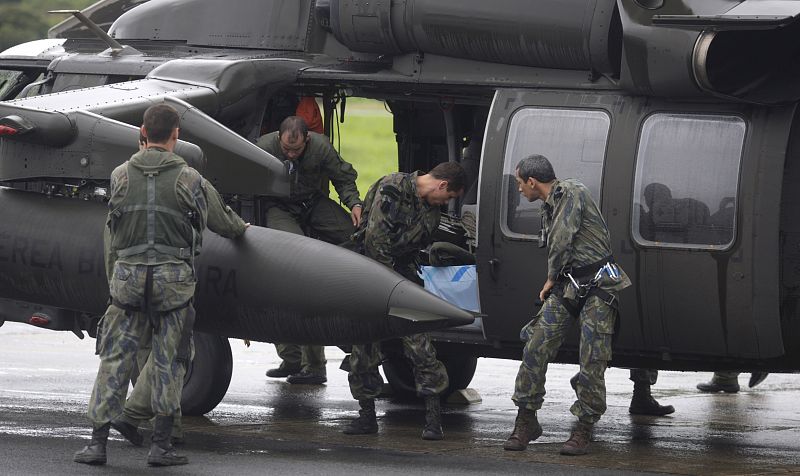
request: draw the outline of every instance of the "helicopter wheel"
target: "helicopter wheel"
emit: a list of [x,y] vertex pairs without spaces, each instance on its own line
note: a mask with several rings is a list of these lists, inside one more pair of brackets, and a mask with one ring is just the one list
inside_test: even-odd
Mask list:
[[194,332],[195,357],[188,367],[185,375],[181,403],[181,410],[183,415],[198,416],[209,412],[215,408],[225,396],[231,380],[233,365],[232,353],[228,339],[224,337],[200,332]]
[[[391,355],[383,364],[383,370],[389,384],[392,388],[395,397],[401,399],[412,399],[417,398],[413,373],[410,361],[403,355]],[[457,390],[467,388],[473,377],[477,366],[477,357],[467,356],[439,355],[438,359],[443,363],[447,371],[449,380],[449,386],[441,396],[445,398]]]

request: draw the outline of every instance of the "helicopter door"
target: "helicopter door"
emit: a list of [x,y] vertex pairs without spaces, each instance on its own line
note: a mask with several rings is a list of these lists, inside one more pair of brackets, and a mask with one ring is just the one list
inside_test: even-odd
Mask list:
[[637,278],[634,283],[641,313],[651,319],[659,315],[663,328],[663,358],[698,357],[768,358],[783,355],[777,295],[778,285],[778,205],[782,165],[791,119],[786,108],[750,108],[733,105],[692,105],[651,101],[643,111],[634,166],[633,201],[630,225],[636,264],[632,272]]
[[491,341],[519,342],[519,331],[536,311],[534,304],[540,290],[546,279],[547,250],[540,242],[541,221],[540,214],[541,201],[530,203],[519,194],[515,179],[515,168],[520,159],[532,154],[542,154],[552,161],[557,177],[573,177],[583,181],[598,203],[608,140],[612,123],[612,115],[619,102],[618,96],[512,90],[498,90],[495,96],[487,124],[481,170],[478,227],[478,269],[482,311],[488,316],[484,320],[485,336]]

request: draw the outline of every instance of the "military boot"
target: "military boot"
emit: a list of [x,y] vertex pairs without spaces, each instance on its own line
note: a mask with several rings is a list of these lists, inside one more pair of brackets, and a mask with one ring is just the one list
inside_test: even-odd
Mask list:
[[740,389],[740,385],[736,382],[720,382],[713,378],[710,382],[697,383],[696,388],[700,391],[706,393],[715,393],[719,392],[732,393],[737,393]]
[[696,388],[702,392],[711,393],[719,392],[732,393],[737,393],[740,389],[738,378],[741,372],[731,371],[718,371],[713,374],[711,381],[697,384]]
[[511,435],[504,444],[504,449],[510,451],[520,451],[525,450],[529,442],[533,441],[542,435],[542,428],[538,421],[535,411],[530,410],[523,408],[519,408],[515,423],[514,429]]
[[568,441],[565,442],[560,451],[560,454],[565,455],[584,455],[588,452],[588,448],[591,438],[593,424],[583,422],[579,421],[573,430]]
[[133,423],[123,415],[121,415],[111,420],[110,425],[126,439],[135,446],[142,446],[144,437],[138,430],[138,425]]
[[629,413],[639,415],[662,416],[674,413],[675,409],[672,405],[661,405],[652,397],[651,392],[650,385],[637,384],[634,385],[633,396],[629,408]]
[[442,440],[444,437],[441,422],[441,414],[440,399],[438,395],[428,396],[425,398],[426,408],[426,425],[422,433],[422,439],[427,440]]
[[106,448],[110,428],[110,424],[107,423],[99,427],[94,426],[90,443],[81,450],[74,454],[74,461],[80,463],[94,465],[103,465],[107,463]]
[[378,432],[378,427],[376,418],[375,405],[374,399],[364,399],[359,401],[360,408],[359,413],[359,417],[351,421],[343,431],[344,434],[353,435],[370,434],[374,434]]
[[148,465],[155,466],[164,466],[183,465],[188,463],[188,458],[177,454],[171,444],[170,438],[173,426],[173,416],[166,416],[158,415],[155,420],[151,445],[147,460]]

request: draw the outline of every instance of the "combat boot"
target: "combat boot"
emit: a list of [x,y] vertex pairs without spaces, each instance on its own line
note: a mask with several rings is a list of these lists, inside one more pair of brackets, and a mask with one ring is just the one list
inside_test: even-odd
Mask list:
[[138,426],[134,424],[127,418],[123,414],[111,420],[110,425],[126,439],[135,446],[142,446],[144,437],[138,430]]
[[300,372],[302,369],[299,363],[297,364],[286,364],[286,362],[282,362],[279,367],[267,370],[265,374],[267,377],[276,378],[285,378],[293,374]]
[[110,424],[107,423],[99,427],[93,427],[91,442],[81,450],[74,454],[74,461],[80,463],[94,465],[103,465],[107,463],[106,448],[110,428]]
[[359,401],[360,408],[359,413],[359,417],[351,421],[347,427],[343,431],[344,434],[353,435],[370,434],[374,434],[378,432],[378,428],[375,409],[375,403],[374,399],[364,399]]
[[719,383],[713,379],[709,382],[699,383],[695,387],[700,391],[706,393],[715,393],[720,392],[731,393],[735,393],[739,392],[740,388],[738,382],[728,383]]
[[583,422],[579,421],[573,430],[568,441],[565,442],[560,451],[560,454],[573,456],[578,455],[585,455],[588,451],[588,447],[591,439],[593,424]]
[[519,408],[515,423],[514,429],[511,435],[504,444],[504,449],[510,451],[520,451],[525,450],[529,442],[533,441],[542,435],[542,428],[538,421],[535,411],[530,410],[523,408]]
[[674,413],[675,409],[672,405],[660,405],[651,394],[651,390],[649,385],[635,384],[632,399],[629,408],[629,413],[639,415],[662,416]]
[[188,463],[188,458],[178,455],[171,444],[171,436],[174,420],[174,416],[166,416],[158,415],[155,420],[151,445],[147,460],[148,465],[155,466],[163,466],[184,465]]
[[444,437],[441,422],[441,412],[440,399],[438,395],[425,397],[426,409],[426,425],[422,433],[422,439],[427,440],[442,440]]

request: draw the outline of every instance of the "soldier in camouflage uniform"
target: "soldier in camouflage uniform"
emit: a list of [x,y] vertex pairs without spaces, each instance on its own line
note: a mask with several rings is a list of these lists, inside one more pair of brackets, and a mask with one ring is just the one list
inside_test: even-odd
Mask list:
[[[616,293],[631,284],[623,270],[614,264],[611,256],[610,237],[605,221],[586,187],[575,179],[557,180],[549,161],[541,155],[534,155],[521,160],[515,172],[519,190],[529,201],[543,200],[542,214],[544,235],[548,249],[548,267],[547,280],[539,295],[544,304],[534,320],[521,330],[521,337],[527,342],[515,384],[514,401],[519,408],[514,430],[504,446],[505,450],[521,450],[543,433],[535,413],[541,408],[545,391],[545,375],[548,363],[554,359],[575,314],[580,324],[579,375],[577,383],[577,399],[570,410],[578,419],[578,423],[561,450],[562,454],[577,455],[586,453],[593,426],[606,410],[604,373],[611,356],[611,346],[616,316]],[[572,276],[581,288],[574,285],[568,275]]]
[[[284,162],[292,178],[290,196],[286,198],[269,198],[266,202],[266,227],[302,235],[306,234],[336,245],[346,242],[360,222],[362,206],[356,184],[357,174],[351,165],[341,158],[326,136],[309,131],[303,119],[297,116],[290,116],[282,122],[279,130],[263,136],[257,141],[257,145]],[[319,384],[326,382],[326,361],[323,346],[284,344],[275,344],[282,362],[278,368],[267,370],[267,377],[288,377],[288,383]],[[328,198],[329,181],[333,183],[341,201],[352,211],[349,217],[339,204]]]
[[[388,175],[373,184],[366,196],[363,222],[353,237],[356,250],[398,272],[407,279],[419,283],[417,257],[419,251],[429,245],[440,220],[440,206],[463,193],[465,175],[462,167],[455,163],[444,163],[438,165],[427,174],[416,172],[412,174],[398,173]],[[405,355],[411,361],[418,395],[426,399],[426,425],[421,438],[428,440],[439,440],[443,438],[441,423],[439,396],[449,385],[445,367],[436,357],[436,352],[427,334],[418,334],[401,338]],[[359,417],[353,420],[343,432],[347,434],[372,434],[378,431],[374,400],[380,392],[383,382],[378,370],[381,359],[380,343],[352,346],[348,378],[352,395],[360,404]]]
[[[151,403],[153,365],[150,356],[152,348],[152,336],[144,338],[139,347],[136,360],[139,371],[137,382],[125,403],[123,413],[111,421],[111,427],[118,431],[129,441],[136,446],[142,446],[144,439],[143,435],[137,430],[142,423],[153,419],[156,415]],[[182,423],[182,414],[180,406],[174,415],[171,439],[172,444],[184,444],[184,433]],[[111,256],[109,248],[110,240],[108,236],[105,240],[106,276],[112,276],[115,257]],[[177,380],[183,382],[188,362],[183,362],[178,367]],[[186,163],[202,174],[204,163],[200,162],[191,164]],[[145,137],[140,136],[139,151],[147,150],[147,143]],[[190,337],[189,346],[190,344],[189,360],[194,358],[194,340]]]
[[145,113],[142,132],[148,141],[148,146],[112,172],[109,194],[109,214],[107,224],[107,265],[113,269],[109,283],[112,301],[101,321],[98,331],[97,348],[101,361],[89,404],[88,414],[93,424],[92,439],[88,446],[75,454],[74,461],[88,464],[105,464],[107,439],[111,420],[120,415],[137,351],[142,343],[152,340],[151,405],[156,415],[148,463],[156,466],[186,464],[186,458],[176,454],[169,441],[174,416],[180,405],[182,381],[178,380],[179,368],[188,358],[194,311],[191,303],[196,283],[194,260],[202,245],[202,232],[206,228],[230,238],[242,235],[247,226],[223,201],[214,188],[195,170],[187,166],[183,159],[172,152],[177,141],[179,116],[173,108],[164,103],[150,107]]

